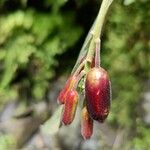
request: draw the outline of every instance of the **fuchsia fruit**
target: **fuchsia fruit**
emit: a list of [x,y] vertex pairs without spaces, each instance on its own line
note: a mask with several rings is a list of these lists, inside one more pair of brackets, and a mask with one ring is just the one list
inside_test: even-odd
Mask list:
[[59,94],[58,99],[57,97],[57,102],[60,104],[64,104],[65,102],[65,101],[67,94],[72,88],[76,80],[76,76],[70,76],[67,81],[64,87]]
[[71,90],[67,93],[66,98],[66,99],[65,103],[62,117],[62,121],[64,125],[68,125],[73,121],[75,114],[77,106],[78,100],[78,94],[76,90]]
[[84,138],[85,139],[89,139],[93,133],[93,121],[90,117],[86,107],[87,106],[83,107],[81,114],[81,133]]
[[79,96],[77,90],[78,84],[79,82],[82,78],[83,76],[87,77],[83,80],[83,84],[85,88],[85,101],[84,106],[81,112],[81,133],[84,139],[88,139],[92,136],[93,132],[93,120],[97,121],[102,122],[106,119],[109,113],[110,106],[111,92],[111,87],[109,77],[107,72],[103,68],[99,67],[99,61],[97,56],[95,56],[95,62],[93,57],[89,70],[85,71],[82,63],[74,74],[70,76],[66,83],[66,84],[63,89],[60,93],[58,99],[59,103],[64,105],[62,117],[62,120],[61,120],[64,125],[68,125],[71,124],[74,119],[78,102]]
[[93,120],[98,120],[96,121],[102,122],[105,120],[108,115],[110,107],[110,93],[111,95],[110,88],[110,84],[109,77],[107,73],[104,69],[100,67],[101,68],[93,68],[88,72],[85,83],[85,93],[87,108],[88,111]]
[[[79,82],[82,78],[83,76],[87,77],[83,80],[83,84],[85,88],[85,101],[84,106],[81,112],[81,133],[84,139],[88,139],[92,136],[93,132],[93,124],[94,120],[96,121],[103,122],[107,117],[109,113],[110,106],[111,92],[111,87],[109,77],[107,72],[102,68],[97,65],[96,67],[92,66],[89,67],[91,67],[87,73],[81,65],[79,70],[71,76],[69,78],[65,86],[59,95],[58,100],[60,104],[64,104],[64,106],[62,116],[62,120],[61,120],[64,125],[68,125],[71,124],[74,119],[78,102],[79,96],[77,90],[78,84]],[[94,64],[94,60],[93,63],[91,64]]]
[[[83,108],[81,112],[81,133],[84,139],[88,139],[92,136],[93,132],[93,125],[94,121],[97,121],[102,123],[107,117],[109,113],[110,108],[111,90],[110,80],[107,71],[100,67],[100,40],[99,38],[95,39],[95,45],[93,49],[93,52],[87,53],[87,55],[80,58],[82,59],[78,61],[80,63],[73,70],[71,75],[66,83],[65,87],[63,89],[60,93],[58,99],[59,104],[64,104],[63,112],[62,116],[62,120],[61,120],[64,125],[69,125],[74,119],[75,114],[78,102],[79,97],[78,95],[77,88],[78,86],[80,90],[83,94],[84,92],[84,97],[85,99],[83,103]],[[81,81],[79,85],[79,83],[80,79]]]

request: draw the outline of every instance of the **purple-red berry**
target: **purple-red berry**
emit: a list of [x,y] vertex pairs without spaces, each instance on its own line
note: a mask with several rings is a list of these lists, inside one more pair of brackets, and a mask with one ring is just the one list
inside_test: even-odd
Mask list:
[[85,93],[86,99],[87,109],[89,113],[92,118],[92,119],[96,120],[100,122],[102,122],[105,120],[109,113],[110,105],[111,91],[110,82],[108,74],[104,69],[100,67],[101,68],[93,68],[88,72],[85,83]]
[[62,118],[62,122],[64,125],[68,125],[73,121],[75,114],[78,102],[78,96],[79,98],[77,91],[75,90],[71,90],[67,93],[66,97],[66,101],[65,101],[63,113]]
[[88,112],[86,106],[82,109],[81,116],[81,133],[84,139],[88,139],[92,136],[93,132],[93,121],[90,117]]
[[71,90],[73,86],[76,81],[76,76],[70,76],[67,81],[63,89],[61,90],[57,99],[57,102],[60,104],[64,104],[66,99],[67,93]]

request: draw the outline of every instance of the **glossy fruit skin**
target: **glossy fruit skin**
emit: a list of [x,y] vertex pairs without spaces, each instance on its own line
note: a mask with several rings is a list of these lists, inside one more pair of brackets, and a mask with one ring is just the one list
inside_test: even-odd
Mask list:
[[82,111],[81,112],[81,133],[84,139],[88,139],[92,136],[93,132],[93,121],[89,115],[89,114],[86,107],[87,106],[83,107]]
[[60,104],[64,104],[65,102],[66,97],[68,92],[70,91],[74,84],[76,80],[76,76],[70,76],[67,81],[63,89],[61,90],[57,99],[57,102]]
[[95,67],[90,70],[87,75],[85,85],[85,95],[86,99],[87,109],[89,113],[92,118],[92,119],[96,120],[100,122],[103,122],[106,118],[108,116],[110,107],[111,91],[111,87],[109,77],[106,71],[102,68],[97,68]]
[[65,125],[69,125],[71,122],[72,124],[72,122],[74,118],[78,102],[78,98],[79,98],[78,94],[76,90],[71,90],[67,93],[66,97],[66,101],[65,101],[63,113],[62,118],[62,123]]

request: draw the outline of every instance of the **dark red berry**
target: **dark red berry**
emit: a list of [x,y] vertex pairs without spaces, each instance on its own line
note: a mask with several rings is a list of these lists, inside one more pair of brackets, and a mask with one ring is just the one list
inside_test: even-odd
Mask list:
[[81,133],[84,139],[88,139],[92,136],[93,132],[93,121],[90,117],[88,112],[86,106],[82,109],[81,116]]
[[62,122],[64,125],[68,125],[73,121],[75,114],[77,106],[78,101],[78,97],[79,97],[77,92],[76,90],[72,90],[68,92],[66,96],[66,101],[65,101],[63,113],[62,118]]
[[91,117],[95,120],[100,121],[98,122],[103,122],[106,118],[108,115],[110,107],[110,101],[111,95],[110,97],[111,91],[110,93],[111,87],[109,77],[106,71],[102,68],[92,68],[88,73],[86,78],[85,87],[85,93],[86,99],[87,109]]
[[76,80],[76,76],[70,76],[67,81],[63,89],[61,90],[57,99],[57,102],[60,104],[64,104],[65,102],[66,97],[67,93],[71,90]]

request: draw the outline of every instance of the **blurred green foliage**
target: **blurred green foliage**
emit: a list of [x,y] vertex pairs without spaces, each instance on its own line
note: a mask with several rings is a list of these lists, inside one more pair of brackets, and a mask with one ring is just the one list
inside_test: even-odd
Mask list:
[[133,119],[135,115],[136,111],[135,107],[140,99],[140,92],[142,92],[142,81],[146,80],[149,77],[148,74],[150,66],[149,61],[148,37],[148,33],[149,29],[148,28],[150,21],[148,18],[148,13],[143,13],[143,10],[146,11],[147,5],[146,0],[145,2],[139,1],[135,1],[132,5],[124,6],[120,4],[114,4],[112,10],[112,14],[110,18],[109,17],[109,22],[107,26],[106,41],[104,44],[104,48],[103,52],[105,53],[102,61],[111,74],[112,80],[112,86],[114,90],[113,95],[113,99],[114,99],[112,107],[114,121],[126,126],[133,125]]
[[110,16],[106,25],[106,37],[103,48],[102,53],[102,62],[106,69],[107,68],[111,76],[112,88],[113,92],[112,99],[112,107],[110,115],[108,118],[110,123],[116,127],[126,128],[129,133],[129,139],[134,139],[129,142],[129,145],[126,145],[124,149],[146,150],[150,145],[150,135],[148,134],[150,130],[142,121],[139,115],[142,111],[138,109],[141,102],[141,94],[143,91],[143,86],[144,82],[148,79],[150,74],[149,35],[150,13],[148,3],[148,1],[136,0],[131,1],[127,0],[114,3]]
[[[17,9],[14,11],[1,14],[0,19],[0,56],[0,66],[1,64],[0,73],[0,92],[1,104],[3,101],[5,102],[10,99],[14,99],[18,96],[19,88],[23,87],[31,90],[30,94],[33,98],[38,99],[42,99],[49,84],[48,80],[54,76],[54,66],[56,66],[58,62],[55,58],[55,56],[64,52],[77,41],[81,33],[81,29],[76,25],[74,21],[73,12],[69,12],[69,11],[64,14],[59,11],[59,7],[66,2],[63,0],[61,1],[47,1],[45,2],[49,7],[52,6],[51,10],[47,12],[37,11],[33,9],[27,7],[26,9]],[[17,79],[21,71],[21,80],[16,84],[12,81]],[[24,7],[20,3],[20,7]],[[2,2],[5,4],[5,1]]]
[[[84,26],[79,25],[79,22],[75,22],[76,16],[75,11],[67,7],[63,9],[69,2],[65,0],[47,0],[30,3],[30,0],[1,0],[0,3],[0,79],[0,105],[14,99],[27,99],[27,93],[31,96],[30,97],[38,100],[44,98],[51,78],[55,76],[55,67],[59,64],[56,55],[61,55],[75,44],[83,32]],[[118,0],[112,5],[106,25],[102,41],[102,65],[110,73],[112,84],[113,95],[112,108],[108,121],[115,127],[121,127],[126,128],[130,131],[134,129],[136,136],[131,135],[133,139],[130,145],[133,149],[140,150],[144,150],[149,146],[149,135],[150,129],[147,128],[141,120],[138,111],[137,106],[140,102],[140,94],[143,90],[143,83],[149,76],[150,63],[148,58],[150,58],[148,46],[149,39],[150,9],[148,0]],[[89,0],[76,1],[78,9],[82,9],[92,2]],[[99,3],[95,0],[94,3],[96,9]],[[89,17],[93,18],[97,17],[89,13]],[[22,93],[22,89],[29,92]],[[80,20],[85,20],[88,18],[80,18]]]
[[3,150],[11,149],[15,149],[15,144],[16,144],[12,136],[13,135],[0,135],[0,149]]

